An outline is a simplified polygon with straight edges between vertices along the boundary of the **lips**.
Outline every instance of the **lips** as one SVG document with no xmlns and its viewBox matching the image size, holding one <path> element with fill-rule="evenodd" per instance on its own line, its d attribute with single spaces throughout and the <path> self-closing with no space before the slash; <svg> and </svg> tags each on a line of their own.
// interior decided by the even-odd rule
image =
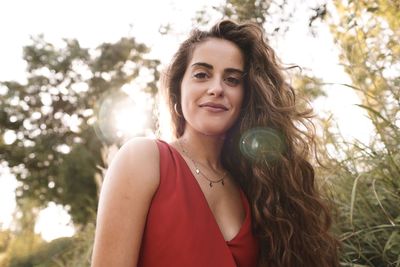
<svg viewBox="0 0 400 267">
<path fill-rule="evenodd" d="M 199 106 L 207 109 L 211 111 L 227 111 L 228 109 L 225 105 L 217 103 L 211 102 L 205 102 L 207 103 L 203 103 L 199 105 Z"/>
</svg>

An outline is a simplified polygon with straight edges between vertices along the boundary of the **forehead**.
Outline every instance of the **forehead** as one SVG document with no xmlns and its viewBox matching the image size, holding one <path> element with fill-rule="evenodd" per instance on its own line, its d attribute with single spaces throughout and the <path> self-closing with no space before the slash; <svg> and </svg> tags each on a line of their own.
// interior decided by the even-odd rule
<svg viewBox="0 0 400 267">
<path fill-rule="evenodd" d="M 195 47 L 189 66 L 195 63 L 200 62 L 211 64 L 215 69 L 219 68 L 223 69 L 228 68 L 234 68 L 242 70 L 244 69 L 244 57 L 241 51 L 237 45 L 227 40 L 215 38 L 211 38 L 199 44 Z"/>
</svg>

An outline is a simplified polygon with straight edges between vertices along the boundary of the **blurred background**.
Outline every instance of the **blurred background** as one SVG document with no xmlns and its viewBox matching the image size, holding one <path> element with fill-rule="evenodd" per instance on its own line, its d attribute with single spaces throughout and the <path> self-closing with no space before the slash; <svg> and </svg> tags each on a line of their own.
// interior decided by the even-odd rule
<svg viewBox="0 0 400 267">
<path fill-rule="evenodd" d="M 285 67 L 300 66 L 288 71 L 290 81 L 299 95 L 300 105 L 309 100 L 316 114 L 314 121 L 318 135 L 318 156 L 324 167 L 316 165 L 318 182 L 326 197 L 334 203 L 334 232 L 342 242 L 341 261 L 342 266 L 400 266 L 400 2 L 396 0 L 306 0 L 226 0 L 210 1 L 158 0 L 136 1 L 113 0 L 87 1 L 14 0 L 0 2 L 0 266 L 89 266 L 98 196 L 104 173 L 114 153 L 129 137 L 142 136 L 171 140 L 167 111 L 161 97 L 159 79 L 179 45 L 193 27 L 207 28 L 221 18 L 231 18 L 238 21 L 250 20 L 262 26 L 271 44 Z"/>
</svg>

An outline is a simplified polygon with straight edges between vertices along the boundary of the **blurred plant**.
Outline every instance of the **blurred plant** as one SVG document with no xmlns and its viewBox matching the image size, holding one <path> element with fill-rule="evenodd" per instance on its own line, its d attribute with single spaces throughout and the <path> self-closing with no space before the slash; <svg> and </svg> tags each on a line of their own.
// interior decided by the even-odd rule
<svg viewBox="0 0 400 267">
<path fill-rule="evenodd" d="M 24 241 L 26 240 L 26 235 L 20 235 L 14 236 L 12 241 L 8 248 L 9 252 L 3 260 L 0 259 L 0 266 L 9 267 L 24 267 L 28 266 L 43 267 L 89 267 L 93 240 L 94 226 L 93 224 L 89 224 L 73 237 L 56 239 L 50 242 L 41 241 L 28 251 L 26 250 L 22 250 Z"/>
<path fill-rule="evenodd" d="M 375 131 L 371 133 L 371 142 L 366 144 L 357 140 L 353 141 L 346 140 L 326 126 L 324 145 L 331 155 L 324 161 L 328 167 L 323 174 L 332 187 L 332 195 L 338 211 L 336 229 L 342 240 L 342 262 L 344 266 L 400 266 L 400 118 L 400 20 L 400 6 L 397 2 L 388 0 L 378 1 L 335 1 L 336 9 L 330 10 L 330 15 L 327 19 L 337 43 L 341 48 L 340 62 L 352 80 L 352 84 L 347 86 L 357 92 L 361 102 L 358 106 L 365 111 Z M 357 121 L 353 124 L 357 128 Z"/>
<path fill-rule="evenodd" d="M 11 236 L 11 231 L 9 230 L 2 230 L 4 231 L 0 231 L 0 253 L 4 253 L 7 249 L 8 246 L 10 242 Z"/>
<path fill-rule="evenodd" d="M 257 24 L 265 29 L 269 36 L 272 37 L 278 34 L 283 34 L 287 32 L 292 22 L 293 15 L 297 7 L 295 2 L 289 4 L 289 1 L 283 0 L 274 1 L 270 0 L 263 1 L 257 0 L 227 0 L 216 6 L 204 6 L 202 9 L 198 10 L 192 21 L 193 26 L 199 26 L 206 25 L 210 26 L 211 20 L 213 17 L 228 18 L 239 22 L 244 21 L 250 21 Z"/>
<path fill-rule="evenodd" d="M 9 247 L 12 238 L 12 234 L 10 230 L 3 230 L 1 231 L 0 232 L 0 267 L 7 267 L 9 264 L 9 254 L 8 256 Z"/>
</svg>

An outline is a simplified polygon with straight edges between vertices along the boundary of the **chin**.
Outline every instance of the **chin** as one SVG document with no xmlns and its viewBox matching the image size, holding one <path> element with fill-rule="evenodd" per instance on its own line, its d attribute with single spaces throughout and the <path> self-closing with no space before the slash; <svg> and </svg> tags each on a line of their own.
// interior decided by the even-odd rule
<svg viewBox="0 0 400 267">
<path fill-rule="evenodd" d="M 218 136 L 223 137 L 227 134 L 230 129 L 234 124 L 234 121 L 220 120 L 204 120 L 204 118 L 200 119 L 202 120 L 192 120 L 186 121 L 185 130 L 189 130 L 190 129 L 198 133 L 208 136 Z"/>
<path fill-rule="evenodd" d="M 203 126 L 205 127 L 199 127 L 197 130 L 205 135 L 210 136 L 219 136 L 224 137 L 227 133 L 230 128 L 231 127 L 221 127 L 221 125 L 217 126 L 219 127 L 209 127 Z"/>
</svg>

